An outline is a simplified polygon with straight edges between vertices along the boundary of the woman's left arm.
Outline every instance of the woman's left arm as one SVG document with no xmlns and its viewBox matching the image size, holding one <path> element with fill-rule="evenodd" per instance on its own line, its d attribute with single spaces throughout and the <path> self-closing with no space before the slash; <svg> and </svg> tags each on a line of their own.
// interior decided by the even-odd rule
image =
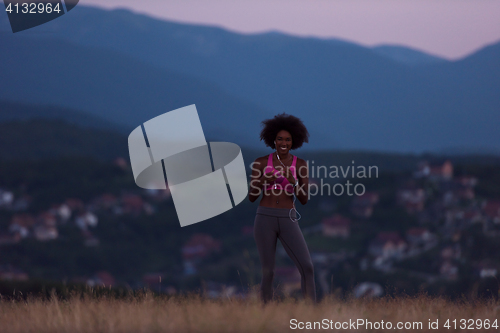
<svg viewBox="0 0 500 333">
<path fill-rule="evenodd" d="M 309 196 L 309 185 L 308 170 L 308 166 L 305 160 L 298 158 L 296 166 L 296 172 L 298 179 L 298 185 L 294 189 L 297 198 L 304 206 L 308 202 Z"/>
</svg>

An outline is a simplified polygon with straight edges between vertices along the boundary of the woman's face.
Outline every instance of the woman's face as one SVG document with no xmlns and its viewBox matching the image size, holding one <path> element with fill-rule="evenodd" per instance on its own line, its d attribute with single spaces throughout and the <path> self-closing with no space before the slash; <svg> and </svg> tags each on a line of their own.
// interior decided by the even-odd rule
<svg viewBox="0 0 500 333">
<path fill-rule="evenodd" d="M 292 138 L 291 134 L 287 131 L 286 130 L 282 130 L 277 133 L 277 134 L 275 142 L 276 142 L 276 149 L 280 154 L 284 154 L 288 153 L 292 146 Z"/>
</svg>

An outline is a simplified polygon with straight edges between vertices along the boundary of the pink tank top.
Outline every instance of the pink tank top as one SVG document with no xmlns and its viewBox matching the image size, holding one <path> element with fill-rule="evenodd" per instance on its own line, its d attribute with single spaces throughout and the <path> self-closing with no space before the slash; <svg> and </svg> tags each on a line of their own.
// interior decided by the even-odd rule
<svg viewBox="0 0 500 333">
<path fill-rule="evenodd" d="M 270 185 L 266 186 L 266 191 L 270 190 L 276 187 L 276 189 L 280 189 L 284 188 L 287 193 L 293 193 L 293 185 L 295 184 L 290 184 L 288 180 L 281 175 Z M 263 173 L 267 173 L 274 170 L 274 174 L 281 172 L 274 168 L 273 163 L 273 154 L 270 154 L 269 156 L 267 165 Z M 296 170 L 296 165 L 297 157 L 293 155 L 293 160 L 290 169 L 295 179 L 297 179 Z"/>
</svg>

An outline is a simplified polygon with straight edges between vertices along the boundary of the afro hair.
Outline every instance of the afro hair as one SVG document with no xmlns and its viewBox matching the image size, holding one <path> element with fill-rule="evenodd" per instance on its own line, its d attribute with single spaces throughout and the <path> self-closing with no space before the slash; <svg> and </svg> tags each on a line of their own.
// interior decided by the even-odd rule
<svg viewBox="0 0 500 333">
<path fill-rule="evenodd" d="M 260 138 L 269 148 L 276 149 L 274 142 L 278 133 L 282 130 L 288 131 L 292 137 L 292 145 L 291 150 L 296 149 L 301 147 L 304 142 L 308 142 L 309 134 L 307 129 L 301 120 L 294 116 L 283 113 L 277 115 L 273 118 L 262 121 L 263 128 L 260 134 Z"/>
</svg>

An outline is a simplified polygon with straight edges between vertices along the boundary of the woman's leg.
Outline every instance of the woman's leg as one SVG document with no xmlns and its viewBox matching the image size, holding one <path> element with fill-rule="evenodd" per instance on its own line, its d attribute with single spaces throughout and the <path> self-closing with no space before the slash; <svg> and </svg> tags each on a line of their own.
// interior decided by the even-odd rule
<svg viewBox="0 0 500 333">
<path fill-rule="evenodd" d="M 316 302 L 316 294 L 313 265 L 308 248 L 298 223 L 292 221 L 288 218 L 279 218 L 279 238 L 286 251 L 297 267 L 301 275 L 301 286 L 303 297 L 311 299 L 314 302 Z"/>
<path fill-rule="evenodd" d="M 261 263 L 262 271 L 262 279 L 260 288 L 261 294 L 261 298 L 265 303 L 273 299 L 273 283 L 275 263 L 275 256 L 277 240 L 277 223 L 278 218 L 264 215 L 257 214 L 255 219 L 254 228 L 254 235 Z"/>
</svg>

